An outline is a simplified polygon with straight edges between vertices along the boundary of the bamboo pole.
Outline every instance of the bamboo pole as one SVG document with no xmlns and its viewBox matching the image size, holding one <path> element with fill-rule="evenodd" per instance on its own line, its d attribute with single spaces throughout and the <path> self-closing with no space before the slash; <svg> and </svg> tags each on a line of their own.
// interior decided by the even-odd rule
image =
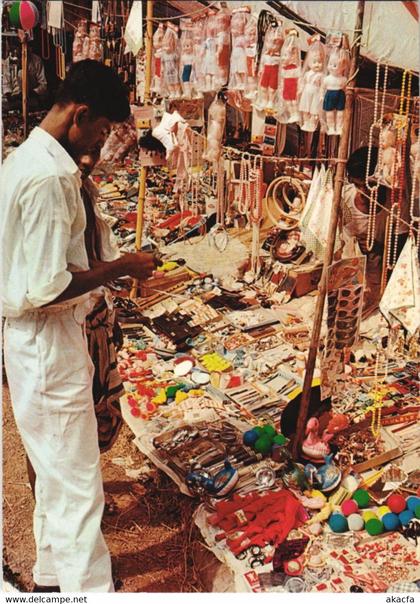
<svg viewBox="0 0 420 604">
<path fill-rule="evenodd" d="M 148 104 L 150 100 L 150 95 L 152 72 L 152 49 L 153 27 L 153 0 L 147 0 L 147 11 L 146 18 L 147 22 L 145 43 L 146 49 L 145 80 L 144 101 L 144 105 Z M 138 201 L 137 208 L 136 235 L 135 244 L 137 251 L 141 251 L 144 217 L 144 206 L 146 191 L 147 167 L 143 166 L 140 168 Z M 134 279 L 132 289 L 130 295 L 131 298 L 136 297 L 138 286 L 138 280 Z"/>
<path fill-rule="evenodd" d="M 292 446 L 292 453 L 295 458 L 300 454 L 300 450 L 304 435 L 310 401 L 311 391 L 321 331 L 323 312 L 327 290 L 327 279 L 328 269 L 333 260 L 334 248 L 339 215 L 339 210 L 347 160 L 355 92 L 355 76 L 346 88 L 346 101 L 342 134 L 340 138 L 338 153 L 339 160 L 336 172 L 333 199 L 333 205 L 331 213 L 327 244 L 314 319 L 314 323 L 309 350 L 296 430 Z M 363 21 L 365 5 L 365 0 L 358 0 L 356 21 L 351 56 L 351 63 L 350 74 L 356 75 L 360 52 L 360 44 L 363 28 Z"/>
<path fill-rule="evenodd" d="M 28 95 L 27 62 L 28 53 L 27 46 L 27 37 L 26 33 L 22 36 L 21 42 L 22 74 L 22 107 L 23 125 L 23 129 L 24 139 L 28 138 L 27 137 L 28 131 L 28 122 L 27 99 Z"/>
</svg>

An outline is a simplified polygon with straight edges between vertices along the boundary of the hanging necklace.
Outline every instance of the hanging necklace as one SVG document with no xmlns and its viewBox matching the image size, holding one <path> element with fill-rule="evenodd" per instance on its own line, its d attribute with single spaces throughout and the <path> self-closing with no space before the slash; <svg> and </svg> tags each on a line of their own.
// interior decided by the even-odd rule
<svg viewBox="0 0 420 604">
<path fill-rule="evenodd" d="M 384 65 L 383 90 L 381 101 L 380 116 L 378 121 L 379 88 L 380 72 L 380 64 L 378 61 L 376 73 L 374 108 L 374 113 L 373 122 L 369 131 L 368 154 L 365 179 L 365 183 L 367 188 L 370 192 L 368 222 L 367 227 L 366 246 L 368 251 L 372 250 L 374 245 L 376 229 L 376 214 L 379 184 L 377 181 L 372 187 L 369 182 L 369 178 L 373 143 L 373 131 L 375 127 L 379 128 L 379 146 L 377 166 L 382 166 L 383 148 L 383 144 L 381 135 L 383 127 L 386 94 L 388 74 L 388 64 Z"/>
<path fill-rule="evenodd" d="M 371 431 L 373 436 L 378 439 L 380 435 L 381 423 L 384 394 L 384 383 L 386 380 L 388 373 L 388 359 L 385 352 L 384 356 L 378 345 L 375 363 L 374 378 L 374 384 L 373 389 L 370 395 L 373 402 L 373 404 L 366 409 L 366 412 L 371 411 Z M 379 382 L 379 370 L 382 362 L 383 366 L 384 375 L 381 381 L 381 385 Z"/>
<path fill-rule="evenodd" d="M 240 195 L 237 201 L 238 212 L 243 215 L 247 215 L 250 207 L 250 159 L 248 154 L 243 154 L 240 165 L 240 180 L 241 184 L 240 189 Z"/>
</svg>

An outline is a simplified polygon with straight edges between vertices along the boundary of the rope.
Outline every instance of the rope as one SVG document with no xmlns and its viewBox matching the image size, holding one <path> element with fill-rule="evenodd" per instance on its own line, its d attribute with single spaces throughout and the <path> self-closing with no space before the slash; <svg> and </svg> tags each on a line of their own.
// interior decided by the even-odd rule
<svg viewBox="0 0 420 604">
<path fill-rule="evenodd" d="M 171 21 L 200 14 L 207 13 L 208 9 L 219 3 L 217 1 L 213 1 L 202 9 L 201 9 L 188 13 L 184 13 L 181 15 L 174 17 L 153 17 L 149 20 L 155 21 L 153 22 L 167 21 Z"/>
</svg>

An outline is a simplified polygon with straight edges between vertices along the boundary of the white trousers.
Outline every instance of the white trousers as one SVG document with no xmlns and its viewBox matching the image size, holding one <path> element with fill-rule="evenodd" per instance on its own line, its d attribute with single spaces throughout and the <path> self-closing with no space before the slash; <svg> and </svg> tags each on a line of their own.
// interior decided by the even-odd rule
<svg viewBox="0 0 420 604">
<path fill-rule="evenodd" d="M 62 592 L 114 592 L 110 556 L 100 528 L 104 504 L 103 484 L 100 470 L 97 426 L 92 396 L 93 365 L 89 356 L 84 330 L 86 306 L 81 304 L 56 312 L 49 310 L 27 313 L 24 317 L 6 320 L 4 332 L 5 363 L 15 419 L 26 451 L 36 473 L 36 502 L 34 514 L 34 531 L 37 555 L 33 573 L 35 583 L 46 586 L 59 585 Z"/>
</svg>

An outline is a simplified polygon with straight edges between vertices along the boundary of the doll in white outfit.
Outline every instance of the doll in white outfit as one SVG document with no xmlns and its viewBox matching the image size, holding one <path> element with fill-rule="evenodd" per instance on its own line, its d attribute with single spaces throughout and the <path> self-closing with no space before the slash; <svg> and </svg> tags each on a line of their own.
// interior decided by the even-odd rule
<svg viewBox="0 0 420 604">
<path fill-rule="evenodd" d="M 252 14 L 249 19 L 245 28 L 245 36 L 246 46 L 245 48 L 247 67 L 245 90 L 245 97 L 250 100 L 254 99 L 257 93 L 257 71 L 256 58 L 257 50 L 258 28 L 258 21 L 256 16 Z"/>
<path fill-rule="evenodd" d="M 231 26 L 232 44 L 232 51 L 230 61 L 230 69 L 229 90 L 244 90 L 245 88 L 247 69 L 247 62 L 246 47 L 247 41 L 245 33 L 250 14 L 248 7 L 241 7 L 232 12 Z"/>
<path fill-rule="evenodd" d="M 303 76 L 301 82 L 301 92 L 299 102 L 299 108 L 302 118 L 302 124 L 301 128 L 303 131 L 314 132 L 318 126 L 321 107 L 321 87 L 324 76 L 325 58 L 325 50 L 324 46 L 319 39 L 310 38 L 308 41 L 310 44 L 305 60 L 303 71 Z"/>
<path fill-rule="evenodd" d="M 162 55 L 163 39 L 165 34 L 164 27 L 162 23 L 160 23 L 153 36 L 153 72 L 152 91 L 161 94 L 162 61 Z"/>
<path fill-rule="evenodd" d="M 178 27 L 169 22 L 163 39 L 162 56 L 162 73 L 165 90 L 170 98 L 180 98 L 181 94 L 181 90 L 179 74 L 179 50 Z"/>
</svg>

